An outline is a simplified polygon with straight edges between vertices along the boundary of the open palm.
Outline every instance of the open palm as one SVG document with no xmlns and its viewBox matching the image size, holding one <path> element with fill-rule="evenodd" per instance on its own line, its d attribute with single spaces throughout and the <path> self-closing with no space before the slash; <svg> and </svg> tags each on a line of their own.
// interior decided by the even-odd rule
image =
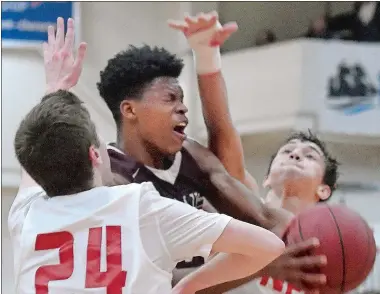
<svg viewBox="0 0 380 294">
<path fill-rule="evenodd" d="M 185 16 L 184 21 L 173 20 L 169 20 L 168 23 L 170 27 L 176 30 L 182 31 L 187 38 L 194 34 L 199 32 L 206 31 L 214 27 L 215 29 L 210 39 L 209 46 L 219 46 L 223 44 L 233 33 L 237 31 L 238 27 L 236 22 L 231 22 L 227 23 L 222 26 L 218 25 L 218 13 L 214 11 L 210 13 L 201 13 L 194 17 L 187 15 Z"/>
<path fill-rule="evenodd" d="M 76 57 L 74 57 L 73 49 L 74 45 L 74 20 L 70 18 L 67 22 L 67 28 L 66 37 L 64 34 L 64 22 L 63 18 L 57 18 L 57 32 L 55 36 L 54 27 L 49 26 L 48 31 L 48 42 L 43 44 L 43 51 L 45 68 L 46 80 L 48 92 L 53 92 L 60 89 L 65 90 L 69 90 L 77 84 L 82 71 L 83 63 L 87 47 L 87 44 L 82 42 L 79 46 Z"/>
</svg>

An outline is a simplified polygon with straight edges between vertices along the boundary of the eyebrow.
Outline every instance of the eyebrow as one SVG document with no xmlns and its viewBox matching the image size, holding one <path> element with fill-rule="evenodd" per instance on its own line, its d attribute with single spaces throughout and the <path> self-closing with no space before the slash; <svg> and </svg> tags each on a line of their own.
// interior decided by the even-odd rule
<svg viewBox="0 0 380 294">
<path fill-rule="evenodd" d="M 317 148 L 310 144 L 307 144 L 307 148 L 309 148 L 313 150 L 319 154 L 320 156 L 324 156 L 323 152 L 318 148 Z M 292 140 L 287 143 L 289 144 L 295 144 L 296 142 Z"/>
</svg>

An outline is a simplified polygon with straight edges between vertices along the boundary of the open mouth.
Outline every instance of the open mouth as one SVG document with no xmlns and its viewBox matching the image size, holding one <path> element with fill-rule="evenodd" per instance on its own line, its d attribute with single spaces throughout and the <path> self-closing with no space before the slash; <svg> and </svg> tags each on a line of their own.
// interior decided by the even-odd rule
<svg viewBox="0 0 380 294">
<path fill-rule="evenodd" d="M 185 133 L 185 129 L 187 125 L 187 123 L 183 122 L 182 122 L 178 124 L 174 127 L 174 132 L 182 137 L 186 136 Z"/>
</svg>

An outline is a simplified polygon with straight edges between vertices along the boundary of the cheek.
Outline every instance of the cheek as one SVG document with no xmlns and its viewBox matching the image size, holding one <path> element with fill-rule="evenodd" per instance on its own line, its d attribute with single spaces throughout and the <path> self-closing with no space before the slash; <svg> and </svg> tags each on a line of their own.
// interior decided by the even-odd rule
<svg viewBox="0 0 380 294">
<path fill-rule="evenodd" d="M 139 112 L 139 122 L 145 126 L 149 126 L 151 128 L 162 128 L 166 126 L 171 123 L 172 119 L 170 110 L 168 110 L 166 106 L 159 106 L 151 107 L 146 107 L 142 108 Z"/>
<path fill-rule="evenodd" d="M 313 161 L 309 161 L 308 163 L 307 161 L 306 171 L 307 169 L 308 173 L 314 177 L 322 179 L 323 177 L 323 167 L 317 162 Z"/>
</svg>

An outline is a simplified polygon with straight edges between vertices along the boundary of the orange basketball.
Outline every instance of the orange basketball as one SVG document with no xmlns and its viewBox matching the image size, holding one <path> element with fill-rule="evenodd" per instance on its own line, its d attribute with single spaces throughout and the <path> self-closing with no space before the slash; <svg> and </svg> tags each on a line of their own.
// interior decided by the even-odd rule
<svg viewBox="0 0 380 294">
<path fill-rule="evenodd" d="M 365 221 L 360 215 L 344 206 L 340 205 L 326 205 L 322 204 L 316 206 L 301 213 L 293 219 L 288 228 L 284 239 L 290 244 L 299 242 L 314 237 L 319 239 L 320 245 L 313 253 L 317 255 L 327 255 L 327 265 L 321 269 L 321 273 L 325 274 L 327 278 L 326 286 L 322 289 L 320 289 L 320 293 L 327 294 L 344 293 L 358 287 L 366 278 L 372 270 L 376 256 L 376 246 L 373 232 Z"/>
</svg>

